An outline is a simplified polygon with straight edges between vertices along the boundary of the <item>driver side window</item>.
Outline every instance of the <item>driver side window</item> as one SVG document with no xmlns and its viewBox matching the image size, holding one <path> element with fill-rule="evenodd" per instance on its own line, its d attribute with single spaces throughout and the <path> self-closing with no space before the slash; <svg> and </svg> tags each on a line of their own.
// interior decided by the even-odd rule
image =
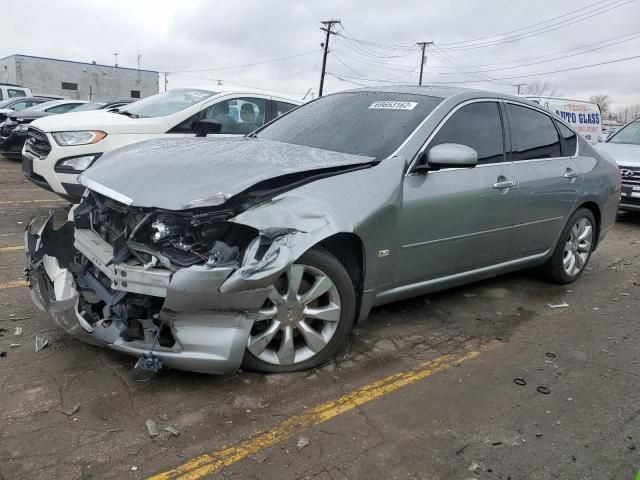
<svg viewBox="0 0 640 480">
<path fill-rule="evenodd" d="M 498 103 L 486 101 L 473 103 L 463 106 L 450 117 L 430 142 L 429 149 L 439 144 L 448 143 L 461 144 L 473 148 L 478 153 L 478 164 L 496 163 L 504 161 L 504 140 L 501 116 Z"/>
<path fill-rule="evenodd" d="M 230 134 L 245 135 L 265 124 L 266 100 L 261 98 L 245 97 L 226 100 L 212 104 L 197 114 L 182 122 L 173 128 L 169 133 L 195 133 L 192 127 L 194 122 L 203 119 L 213 120 L 221 125 L 221 130 L 218 134 Z"/>
</svg>

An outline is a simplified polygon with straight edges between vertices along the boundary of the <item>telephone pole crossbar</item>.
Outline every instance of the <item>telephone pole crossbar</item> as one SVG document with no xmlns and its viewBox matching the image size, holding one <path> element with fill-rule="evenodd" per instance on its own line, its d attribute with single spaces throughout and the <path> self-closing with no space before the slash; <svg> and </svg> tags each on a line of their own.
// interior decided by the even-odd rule
<svg viewBox="0 0 640 480">
<path fill-rule="evenodd" d="M 327 20 L 325 21 L 320 21 L 323 27 L 319 28 L 325 32 L 326 32 L 326 36 L 325 41 L 323 45 L 324 49 L 321 74 L 319 88 L 318 96 L 321 97 L 323 93 L 324 81 L 326 65 L 330 35 L 336 33 L 333 30 L 334 25 L 342 23 L 338 20 Z"/>
</svg>

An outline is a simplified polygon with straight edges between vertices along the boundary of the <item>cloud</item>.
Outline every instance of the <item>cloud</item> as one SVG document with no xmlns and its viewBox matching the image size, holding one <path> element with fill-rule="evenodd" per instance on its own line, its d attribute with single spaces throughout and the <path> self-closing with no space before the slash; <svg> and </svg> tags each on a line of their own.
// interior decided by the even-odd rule
<svg viewBox="0 0 640 480">
<path fill-rule="evenodd" d="M 120 66 L 135 66 L 138 50 L 142 55 L 142 68 L 173 72 L 246 64 L 320 49 L 325 36 L 319 29 L 321 19 L 338 18 L 352 37 L 382 44 L 413 45 L 419 41 L 434 41 L 440 45 L 483 37 L 511 31 L 589 6 L 580 0 L 564 1 L 540 0 L 536 3 L 501 0 L 474 1 L 412 0 L 391 3 L 386 0 L 368 0 L 309 2 L 287 2 L 272 0 L 247 0 L 243 2 L 194 0 L 171 1 L 71 0 L 64 3 L 36 0 L 29 3 L 33 16 L 25 16 L 23 4 L 11 1 L 5 8 L 0 56 L 20 53 L 110 64 L 114 61 L 113 53 L 118 51 Z M 610 93 L 615 104 L 640 102 L 636 79 L 640 77 L 640 59 L 577 71 L 497 81 L 483 81 L 487 76 L 495 79 L 555 70 L 637 55 L 640 39 L 567 59 L 519 68 L 479 74 L 465 72 L 499 67 L 472 67 L 518 60 L 521 65 L 528 59 L 592 44 L 640 30 L 640 5 L 635 2 L 556 30 L 516 41 L 484 48 L 457 50 L 451 44 L 445 52 L 429 50 L 425 70 L 425 83 L 475 80 L 465 86 L 513 92 L 513 84 L 536 80 L 548 81 L 567 97 L 586 98 L 596 92 Z M 420 57 L 418 49 L 390 49 L 332 36 L 327 70 L 343 78 L 327 77 L 325 89 L 329 91 L 355 87 L 352 82 L 367 84 L 385 83 L 346 77 L 416 82 Z M 287 92 L 296 96 L 318 88 L 321 54 L 317 52 L 283 61 L 243 68 L 169 74 L 169 86 L 209 83 L 219 80 Z M 518 32 L 500 37 L 505 40 Z"/>
</svg>

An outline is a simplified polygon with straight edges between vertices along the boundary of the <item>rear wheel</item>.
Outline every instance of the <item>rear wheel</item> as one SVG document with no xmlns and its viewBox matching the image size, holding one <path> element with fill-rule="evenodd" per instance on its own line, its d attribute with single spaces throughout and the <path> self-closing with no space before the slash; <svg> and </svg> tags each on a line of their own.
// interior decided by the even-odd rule
<svg viewBox="0 0 640 480">
<path fill-rule="evenodd" d="M 355 310 L 355 293 L 351 279 L 344 267 L 337 259 L 325 251 L 313 249 L 302 255 L 271 287 L 271 292 L 266 300 L 252 329 L 243 363 L 244 368 L 266 372 L 287 372 L 307 369 L 322 364 L 335 355 L 348 336 L 354 322 Z"/>
<path fill-rule="evenodd" d="M 585 208 L 580 208 L 572 215 L 564 228 L 552 257 L 543 268 L 549 279 L 557 283 L 566 284 L 575 281 L 583 272 L 590 258 L 596 238 L 595 233 L 596 222 L 593 213 Z"/>
</svg>

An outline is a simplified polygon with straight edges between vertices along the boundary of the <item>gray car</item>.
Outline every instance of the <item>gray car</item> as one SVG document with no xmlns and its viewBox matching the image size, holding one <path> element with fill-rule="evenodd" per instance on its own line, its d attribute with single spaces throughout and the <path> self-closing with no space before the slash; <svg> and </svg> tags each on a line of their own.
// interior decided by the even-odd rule
<svg viewBox="0 0 640 480">
<path fill-rule="evenodd" d="M 620 197 L 620 177 L 615 163 L 601 156 L 566 124 L 532 102 L 511 96 L 472 90 L 407 86 L 353 90 L 326 96 L 291 111 L 243 139 L 158 139 L 130 146 L 108 153 L 79 179 L 88 189 L 81 203 L 70 210 L 68 222 L 56 229 L 50 217 L 36 233 L 26 232 L 27 272 L 34 302 L 63 330 L 88 342 L 140 357 L 137 365 L 155 370 L 161 366 L 220 374 L 232 372 L 241 367 L 268 372 L 286 372 L 313 367 L 329 360 L 346 340 L 354 322 L 365 320 L 373 307 L 524 268 L 542 266 L 551 280 L 566 284 L 579 278 L 593 251 L 614 223 Z"/>
<path fill-rule="evenodd" d="M 622 196 L 620 206 L 620 210 L 640 212 L 640 119 L 636 119 L 626 125 L 606 140 L 606 142 L 598 145 L 599 150 L 611 156 L 619 166 L 622 184 Z"/>
</svg>

